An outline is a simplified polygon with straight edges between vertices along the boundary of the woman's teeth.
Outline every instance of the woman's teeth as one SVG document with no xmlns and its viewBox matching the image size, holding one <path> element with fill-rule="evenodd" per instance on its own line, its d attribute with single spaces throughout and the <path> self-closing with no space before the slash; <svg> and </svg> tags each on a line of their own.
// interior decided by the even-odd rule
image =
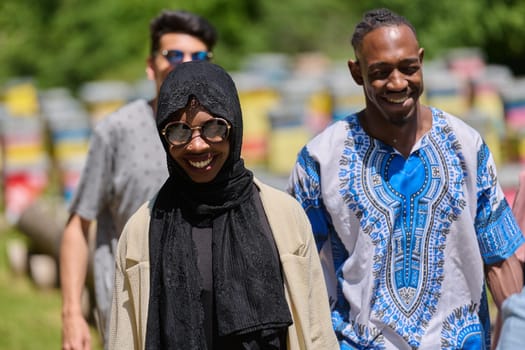
<svg viewBox="0 0 525 350">
<path fill-rule="evenodd" d="M 211 163 L 212 159 L 213 158 L 211 158 L 201 161 L 188 161 L 190 165 L 196 168 L 202 169 L 203 168 L 207 166 Z"/>
</svg>

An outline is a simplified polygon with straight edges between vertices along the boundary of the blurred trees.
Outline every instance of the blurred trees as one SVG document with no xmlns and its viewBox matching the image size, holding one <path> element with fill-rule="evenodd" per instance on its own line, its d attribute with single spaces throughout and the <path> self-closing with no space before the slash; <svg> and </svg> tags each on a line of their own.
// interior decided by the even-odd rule
<svg viewBox="0 0 525 350">
<path fill-rule="evenodd" d="M 428 59 L 454 47 L 480 47 L 485 54 L 488 62 L 506 64 L 517 74 L 525 74 L 525 39 L 525 0 L 443 0 L 436 2 L 424 0 L 374 0 L 363 2 L 340 0 L 249 0 L 149 1 L 133 0 L 2 0 L 0 4 L 0 83 L 10 77 L 31 76 L 43 87 L 60 85 L 74 88 L 85 81 L 102 78 L 133 80 L 144 77 L 144 66 L 149 44 L 148 22 L 164 8 L 182 8 L 196 12 L 209 19 L 219 29 L 220 39 L 216 51 L 216 62 L 230 69 L 236 68 L 248 53 L 274 51 L 288 53 L 316 50 L 324 52 L 336 59 L 345 59 L 353 55 L 349 42 L 352 31 L 363 11 L 375 7 L 386 6 L 406 16 L 416 27 Z"/>
<path fill-rule="evenodd" d="M 466 46 L 471 47 L 480 47 L 485 54 L 488 62 L 508 65 L 516 75 L 525 74 L 525 7 L 525 1 L 519 0 L 465 0 L 461 1 L 451 0 L 430 1 L 424 0 L 373 0 L 374 7 L 388 7 L 407 17 L 416 28 L 421 44 L 426 50 L 425 54 L 437 55 L 450 48 Z M 361 12 L 370 8 L 361 3 L 357 6 Z"/>
</svg>

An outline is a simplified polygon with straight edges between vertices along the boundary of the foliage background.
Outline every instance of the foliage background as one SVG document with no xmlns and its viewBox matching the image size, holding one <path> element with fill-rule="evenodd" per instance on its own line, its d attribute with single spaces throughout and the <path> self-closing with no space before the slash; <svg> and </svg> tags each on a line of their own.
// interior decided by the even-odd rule
<svg viewBox="0 0 525 350">
<path fill-rule="evenodd" d="M 294 53 L 316 50 L 323 52 L 335 59 L 346 59 L 352 55 L 349 38 L 363 11 L 376 7 L 386 6 L 406 16 L 416 26 L 422 46 L 426 49 L 426 59 L 442 54 L 446 49 L 456 47 L 479 47 L 486 55 L 487 62 L 508 65 L 516 75 L 525 74 L 525 0 L 442 0 L 438 1 L 416 0 L 379 0 L 359 1 L 337 0 L 198 0 L 192 1 L 90 0 L 1 0 L 0 5 L 0 85 L 11 77 L 32 76 L 40 87 L 63 86 L 75 88 L 87 80 L 108 79 L 136 80 L 144 77 L 144 65 L 148 50 L 148 21 L 164 8 L 179 8 L 197 12 L 215 24 L 219 31 L 220 38 L 216 53 L 216 62 L 230 69 L 237 69 L 247 53 L 272 52 Z"/>
</svg>

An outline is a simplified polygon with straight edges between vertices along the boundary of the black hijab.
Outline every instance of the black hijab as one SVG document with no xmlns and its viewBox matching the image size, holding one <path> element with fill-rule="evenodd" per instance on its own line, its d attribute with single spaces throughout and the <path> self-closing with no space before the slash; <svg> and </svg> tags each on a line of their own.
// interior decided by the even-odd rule
<svg viewBox="0 0 525 350">
<path fill-rule="evenodd" d="M 178 65 L 167 77 L 161 87 L 158 98 L 157 123 L 159 134 L 167 122 L 180 115 L 191 99 L 195 98 L 211 115 L 226 119 L 232 126 L 229 138 L 230 154 L 217 176 L 210 183 L 194 183 L 178 164 L 170 157 L 168 143 L 161 137 L 167 155 L 169 178 L 159 192 L 152 211 L 149 236 L 150 266 L 151 271 L 149 308 L 146 335 L 146 349 L 207 349 L 203 325 L 204 312 L 200 297 L 202 283 L 197 265 L 196 250 L 191 234 L 192 226 L 212 228 L 212 265 L 216 331 L 220 337 L 243 337 L 253 332 L 284 329 L 291 324 L 291 317 L 285 297 L 279 262 L 275 259 L 271 244 L 266 237 L 259 213 L 256 208 L 252 173 L 246 169 L 240 156 L 242 143 L 242 115 L 237 90 L 231 77 L 220 67 L 208 62 L 189 62 Z"/>
</svg>

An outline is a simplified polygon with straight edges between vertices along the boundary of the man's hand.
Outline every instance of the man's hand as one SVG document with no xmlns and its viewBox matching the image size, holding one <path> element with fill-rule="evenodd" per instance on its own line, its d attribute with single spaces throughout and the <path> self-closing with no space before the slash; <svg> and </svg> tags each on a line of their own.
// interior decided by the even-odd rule
<svg viewBox="0 0 525 350">
<path fill-rule="evenodd" d="M 62 326 L 62 350 L 91 350 L 91 336 L 88 324 L 80 311 L 69 315 L 63 315 L 62 318 L 63 325 Z"/>
<path fill-rule="evenodd" d="M 519 186 L 516 194 L 514 200 L 512 207 L 512 211 L 521 229 L 523 234 L 525 234 L 525 171 L 522 171 L 519 176 Z M 516 252 L 515 254 L 521 263 L 525 263 L 525 244 L 523 244 Z"/>
<path fill-rule="evenodd" d="M 86 220 L 75 214 L 73 214 L 66 225 L 61 242 L 60 261 L 60 274 L 62 298 L 62 350 L 78 350 L 91 349 L 91 338 L 88 324 L 83 316 L 81 299 L 86 277 L 88 262 L 88 236 L 90 221 Z"/>
</svg>

